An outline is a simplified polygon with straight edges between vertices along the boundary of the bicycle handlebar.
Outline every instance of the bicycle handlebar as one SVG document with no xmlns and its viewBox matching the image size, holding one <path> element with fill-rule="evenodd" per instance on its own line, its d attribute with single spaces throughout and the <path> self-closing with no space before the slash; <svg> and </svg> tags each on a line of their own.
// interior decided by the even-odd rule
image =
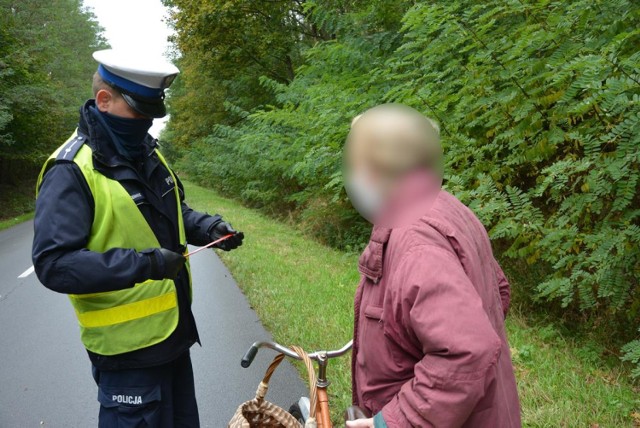
<svg viewBox="0 0 640 428">
<path fill-rule="evenodd" d="M 292 350 L 275 342 L 260 341 L 252 344 L 243 357 L 241 361 L 241 365 L 243 368 L 247 368 L 251 365 L 257 354 L 260 348 L 268 348 L 294 359 L 301 360 L 301 358 Z M 353 340 L 351 340 L 341 348 L 337 350 L 327 351 L 319 351 L 309 354 L 310 359 L 318 361 L 339 357 L 347 353 L 352 348 Z"/>
</svg>

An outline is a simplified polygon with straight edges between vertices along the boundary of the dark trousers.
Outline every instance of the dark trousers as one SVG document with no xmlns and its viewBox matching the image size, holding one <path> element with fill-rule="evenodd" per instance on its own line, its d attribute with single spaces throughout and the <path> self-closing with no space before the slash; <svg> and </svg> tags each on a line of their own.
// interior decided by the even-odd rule
<svg viewBox="0 0 640 428">
<path fill-rule="evenodd" d="M 99 388 L 98 399 L 100 403 L 99 428 L 196 428 L 200 426 L 194 387 L 193 373 L 189 351 L 168 364 L 148 368 L 110 371 L 93 368 L 93 375 Z"/>
</svg>

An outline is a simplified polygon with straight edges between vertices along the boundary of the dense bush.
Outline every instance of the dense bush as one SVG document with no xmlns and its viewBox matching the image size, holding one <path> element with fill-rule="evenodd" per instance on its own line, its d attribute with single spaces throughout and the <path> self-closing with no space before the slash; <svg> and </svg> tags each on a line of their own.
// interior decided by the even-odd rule
<svg viewBox="0 0 640 428">
<path fill-rule="evenodd" d="M 362 243 L 366 229 L 345 200 L 340 174 L 341 150 L 352 117 L 375 104 L 394 101 L 410 105 L 440 122 L 447 160 L 446 187 L 470 206 L 487 226 L 492 237 L 504 245 L 504 256 L 550 267 L 546 276 L 529 293 L 536 299 L 547 299 L 573 311 L 582 311 L 586 319 L 602 320 L 631 342 L 624 348 L 626 360 L 640 363 L 640 341 L 631 341 L 640 325 L 640 184 L 640 6 L 631 0 L 519 1 L 484 2 L 459 0 L 447 2 L 424 1 L 410 2 L 305 2 L 304 19 L 331 36 L 300 48 L 301 59 L 293 80 L 287 83 L 265 76 L 260 85 L 273 96 L 262 108 L 245 110 L 229 102 L 227 111 L 238 119 L 212 125 L 203 138 L 196 139 L 182 151 L 190 176 L 276 215 L 292 216 L 327 241 L 341 246 Z M 183 61 L 193 61 L 198 51 L 183 50 Z"/>
</svg>

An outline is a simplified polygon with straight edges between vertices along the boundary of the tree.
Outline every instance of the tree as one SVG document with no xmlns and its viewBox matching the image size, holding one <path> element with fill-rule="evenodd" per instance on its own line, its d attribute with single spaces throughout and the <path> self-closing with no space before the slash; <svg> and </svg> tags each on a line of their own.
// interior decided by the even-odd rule
<svg viewBox="0 0 640 428">
<path fill-rule="evenodd" d="M 303 17 L 302 2 L 290 1 L 257 2 L 248 0 L 193 1 L 179 0 L 165 0 L 164 3 L 172 8 L 172 22 L 178 35 L 175 39 L 177 50 L 190 53 L 177 60 L 181 70 L 180 81 L 172 93 L 169 103 L 172 117 L 168 132 L 173 132 L 177 144 L 185 146 L 191 141 L 206 136 L 216 123 L 234 123 L 240 119 L 235 113 L 236 109 L 247 110 L 269 103 L 273 95 L 259 83 L 262 75 L 282 83 L 289 83 L 294 78 L 294 70 L 300 63 L 302 49 L 307 40 L 321 37 L 307 27 Z"/>
<path fill-rule="evenodd" d="M 67 138 L 77 121 L 77 111 L 82 102 L 90 96 L 90 81 L 96 66 L 91 57 L 93 51 L 106 45 L 100 34 L 100 29 L 91 13 L 83 8 L 80 0 L 61 0 L 54 2 L 39 0 L 24 0 L 18 1 L 0 0 L 0 162 L 2 173 L 0 184 L 16 180 L 21 172 L 29 175 L 37 169 L 46 156 Z"/>
<path fill-rule="evenodd" d="M 631 0 L 553 2 L 545 1 L 480 2 L 475 0 L 395 2 L 319 1 L 251 3 L 266 6 L 299 3 L 304 26 L 290 30 L 313 29 L 312 37 L 287 38 L 287 52 L 298 49 L 298 63 L 292 80 L 279 68 L 257 66 L 249 60 L 225 63 L 226 73 L 235 66 L 235 75 L 223 74 L 226 87 L 215 82 L 215 76 L 200 75 L 203 87 L 222 89 L 214 95 L 224 114 L 207 119 L 183 152 L 191 176 L 273 214 L 298 220 L 328 243 L 353 247 L 367 239 L 347 201 L 341 183 L 341 150 L 352 117 L 374 105 L 389 101 L 405 103 L 436 119 L 441 125 L 446 157 L 446 187 L 470 206 L 487 226 L 502 256 L 543 268 L 541 279 L 526 291 L 532 301 L 543 301 L 565 313 L 606 327 L 623 341 L 631 341 L 624 349 L 628 360 L 639 364 L 640 341 L 634 341 L 640 321 L 640 78 L 640 6 Z M 242 2 L 208 2 L 215 11 L 186 7 L 175 14 L 179 44 L 185 64 L 207 57 L 207 67 L 214 67 L 244 51 L 228 48 L 240 39 L 264 49 L 261 27 L 248 18 Z M 242 30 L 234 35 L 202 32 L 213 18 L 224 21 L 220 27 L 232 32 L 235 24 Z M 187 108 L 193 93 L 185 90 L 175 98 L 172 105 Z M 257 97 L 241 90 L 248 81 Z M 261 61 L 272 57 L 256 49 Z"/>
</svg>

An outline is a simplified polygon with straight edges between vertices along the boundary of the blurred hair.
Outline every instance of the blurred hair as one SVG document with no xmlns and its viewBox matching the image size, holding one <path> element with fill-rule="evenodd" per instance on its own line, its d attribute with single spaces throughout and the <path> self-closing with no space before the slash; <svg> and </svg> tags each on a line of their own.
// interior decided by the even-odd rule
<svg viewBox="0 0 640 428">
<path fill-rule="evenodd" d="M 443 167 L 443 152 L 440 143 L 440 128 L 436 121 L 424 115 L 420 112 L 408 106 L 394 103 L 389 103 L 376 106 L 353 118 L 351 124 L 351 131 L 348 138 L 348 142 L 356 135 L 369 142 L 366 151 L 361 153 L 369 159 L 377 158 L 378 164 L 383 163 L 391 167 L 392 163 L 397 170 L 410 170 L 418 166 L 424 166 L 436 171 L 441 175 Z"/>
</svg>

